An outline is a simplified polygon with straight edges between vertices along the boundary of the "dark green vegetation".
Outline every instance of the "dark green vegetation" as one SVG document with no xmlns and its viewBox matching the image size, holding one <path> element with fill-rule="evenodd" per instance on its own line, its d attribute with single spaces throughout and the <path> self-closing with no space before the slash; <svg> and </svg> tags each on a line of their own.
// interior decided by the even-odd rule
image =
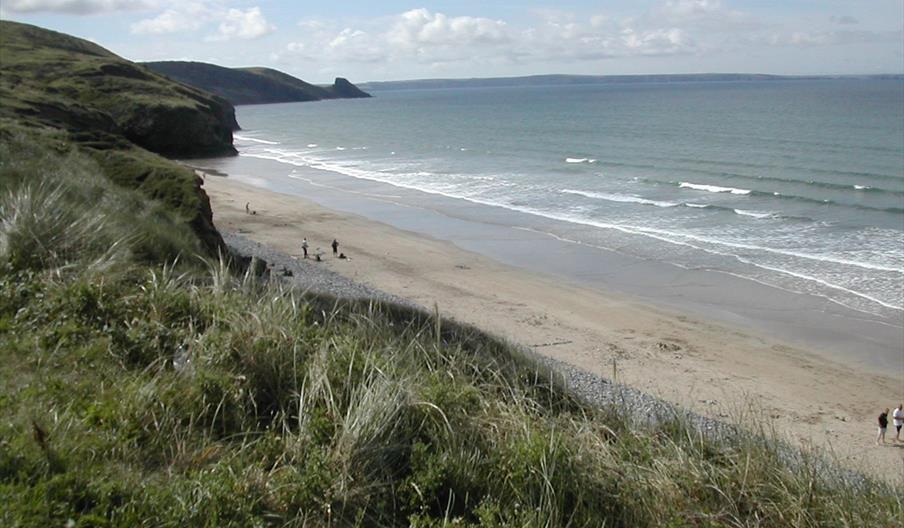
<svg viewBox="0 0 904 528">
<path fill-rule="evenodd" d="M 69 131 L 80 140 L 92 139 L 95 143 L 116 145 L 115 138 L 121 137 L 153 152 L 176 156 L 195 156 L 233 153 L 231 131 L 237 127 L 232 106 L 224 100 L 168 79 L 148 69 L 125 60 L 92 43 L 66 35 L 23 24 L 4 21 L 0 23 L 0 48 L 2 52 L 0 63 L 0 116 L 21 118 Z"/>
<path fill-rule="evenodd" d="M 360 90 L 344 78 L 337 78 L 333 86 L 323 87 L 311 84 L 277 70 L 266 68 L 228 68 L 211 64 L 196 62 L 167 61 L 143 63 L 150 69 L 184 83 L 218 95 L 237 105 L 311 101 L 340 98 L 362 98 L 371 96 Z"/>
<path fill-rule="evenodd" d="M 13 134 L 32 136 L 60 151 L 78 151 L 93 159 L 99 171 L 121 187 L 140 191 L 144 196 L 161 202 L 178 215 L 175 221 L 192 227 L 208 253 L 215 254 L 223 240 L 213 227 L 208 198 L 200 188 L 200 179 L 191 171 L 158 155 L 195 157 L 218 154 L 233 154 L 232 129 L 236 127 L 233 107 L 224 100 L 170 80 L 143 67 L 127 61 L 92 43 L 66 35 L 19 23 L 0 21 L 0 136 L 7 140 Z M 34 178 L 34 174 L 22 174 L 22 178 Z"/>
<path fill-rule="evenodd" d="M 851 484 L 819 471 L 806 455 L 794 469 L 784 464 L 776 443 L 767 439 L 712 441 L 677 418 L 656 431 L 635 430 L 621 407 L 598 409 L 584 405 L 515 348 L 478 332 L 408 308 L 307 297 L 249 274 L 235 276 L 224 263 L 192 256 L 202 245 L 173 209 L 134 190 L 109 185 L 96 158 L 67 143 L 60 132 L 38 134 L 26 128 L 0 134 L 0 505 L 1 526 L 110 526 L 484 526 L 488 527 L 713 526 L 900 526 L 903 499 L 891 489 L 868 480 Z"/>
</svg>

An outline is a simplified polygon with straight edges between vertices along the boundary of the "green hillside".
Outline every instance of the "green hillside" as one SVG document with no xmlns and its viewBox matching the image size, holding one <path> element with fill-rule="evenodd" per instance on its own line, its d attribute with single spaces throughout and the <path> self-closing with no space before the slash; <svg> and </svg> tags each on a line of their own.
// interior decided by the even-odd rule
<svg viewBox="0 0 904 528">
<path fill-rule="evenodd" d="M 325 87 L 317 86 L 274 69 L 257 67 L 243 68 L 230 68 L 199 62 L 166 61 L 143 63 L 150 69 L 179 81 L 216 94 L 236 105 L 311 101 L 341 98 L 365 98 L 371 96 L 360 90 L 345 79 L 337 78 L 333 86 Z"/>
<path fill-rule="evenodd" d="M 286 85 L 298 90 L 302 93 L 308 94 L 315 100 L 324 99 L 328 99 L 332 97 L 330 93 L 326 88 L 308 83 L 302 80 L 278 70 L 262 67 L 251 67 L 247 68 L 239 68 L 238 70 L 245 71 L 271 80 L 282 85 Z"/>
<path fill-rule="evenodd" d="M 18 118 L 68 130 L 76 134 L 94 133 L 99 141 L 106 141 L 108 135 L 120 136 L 148 150 L 166 155 L 183 156 L 233 154 L 231 132 L 237 127 L 232 106 L 225 101 L 193 88 L 174 82 L 143 67 L 127 61 L 92 43 L 62 34 L 23 24 L 3 21 L 0 26 L 0 97 L 3 101 L 0 116 Z"/>
<path fill-rule="evenodd" d="M 90 156 L 109 180 L 126 188 L 136 189 L 167 206 L 195 231 L 206 251 L 216 252 L 223 242 L 213 226 L 209 202 L 200 187 L 200 179 L 189 170 L 160 156 L 190 157 L 235 154 L 231 132 L 237 128 L 232 105 L 225 100 L 173 81 L 120 57 L 90 42 L 33 26 L 0 20 L 0 133 L 5 137 L 20 132 L 41 141 L 53 138 L 67 150 L 78 150 Z"/>
</svg>

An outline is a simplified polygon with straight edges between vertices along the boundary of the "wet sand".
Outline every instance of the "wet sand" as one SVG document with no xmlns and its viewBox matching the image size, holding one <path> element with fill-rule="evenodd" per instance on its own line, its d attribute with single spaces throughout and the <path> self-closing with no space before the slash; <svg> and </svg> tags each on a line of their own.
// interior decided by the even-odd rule
<svg viewBox="0 0 904 528">
<path fill-rule="evenodd" d="M 207 175 L 204 186 L 210 196 L 216 225 L 290 254 L 301 256 L 301 237 L 307 237 L 312 251 L 324 251 L 322 265 L 357 281 L 429 307 L 437 305 L 442 313 L 530 347 L 538 352 L 632 386 L 705 415 L 741 423 L 769 421 L 782 434 L 799 443 L 818 446 L 834 454 L 844 464 L 893 481 L 903 482 L 904 445 L 880 447 L 874 445 L 879 406 L 893 407 L 904 395 L 904 381 L 897 372 L 851 360 L 841 353 L 779 340 L 706 315 L 705 310 L 683 311 L 667 300 L 673 292 L 663 289 L 663 303 L 643 303 L 621 292 L 588 287 L 585 283 L 513 267 L 452 244 L 352 214 L 318 206 L 309 200 L 256 187 L 254 177 Z M 334 259 L 328 244 L 337 237 L 348 260 Z M 529 253 L 537 235 L 525 230 L 523 244 Z M 248 201 L 257 214 L 251 216 L 244 211 Z M 776 313 L 776 325 L 791 324 Z M 421 222 L 440 221 L 422 214 Z M 644 270 L 637 269 L 638 281 L 644 280 Z M 484 238 L 473 243 L 492 244 Z"/>
</svg>

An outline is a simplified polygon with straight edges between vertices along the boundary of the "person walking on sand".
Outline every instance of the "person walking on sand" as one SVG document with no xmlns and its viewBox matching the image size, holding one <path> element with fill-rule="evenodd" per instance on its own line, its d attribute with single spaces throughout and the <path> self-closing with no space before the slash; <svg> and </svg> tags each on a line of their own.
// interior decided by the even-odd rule
<svg viewBox="0 0 904 528">
<path fill-rule="evenodd" d="M 331 244 L 332 249 L 334 256 L 337 256 L 338 252 L 339 242 L 335 239 L 334 239 Z"/>
<path fill-rule="evenodd" d="M 250 214 L 250 202 L 246 202 L 245 207 L 246 214 Z"/>
<path fill-rule="evenodd" d="M 880 445 L 880 439 L 882 444 L 886 444 L 885 438 L 888 422 L 888 417 L 889 409 L 886 408 L 878 417 L 878 435 L 876 441 L 876 445 Z"/>
<path fill-rule="evenodd" d="M 901 441 L 900 437 L 902 426 L 904 426 L 904 404 L 900 404 L 895 409 L 893 413 L 893 421 L 896 431 L 895 442 L 899 442 Z"/>
<path fill-rule="evenodd" d="M 301 245 L 303 253 L 303 258 L 306 259 L 308 258 L 308 243 L 306 238 L 303 238 Z"/>
</svg>

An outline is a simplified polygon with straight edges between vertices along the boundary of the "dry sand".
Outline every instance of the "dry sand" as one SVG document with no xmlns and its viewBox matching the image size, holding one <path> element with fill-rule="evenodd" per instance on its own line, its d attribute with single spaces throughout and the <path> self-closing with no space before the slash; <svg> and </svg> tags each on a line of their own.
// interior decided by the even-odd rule
<svg viewBox="0 0 904 528">
<path fill-rule="evenodd" d="M 207 175 L 204 187 L 211 198 L 215 225 L 287 253 L 300 256 L 301 237 L 307 237 L 313 253 L 319 247 L 325 252 L 322 265 L 357 281 L 430 307 L 437 305 L 443 314 L 528 346 L 541 353 L 601 375 L 629 385 L 708 416 L 739 423 L 762 423 L 764 418 L 783 435 L 801 444 L 829 449 L 843 464 L 904 485 L 904 444 L 875 446 L 876 418 L 883 406 L 893 407 L 904 398 L 904 381 L 831 361 L 817 351 L 792 347 L 765 337 L 619 297 L 612 294 L 506 266 L 448 243 L 348 214 L 334 212 L 303 199 L 257 188 L 223 177 Z M 329 245 L 334 236 L 350 260 L 334 259 Z M 245 213 L 245 202 L 253 204 L 255 215 Z"/>
</svg>

